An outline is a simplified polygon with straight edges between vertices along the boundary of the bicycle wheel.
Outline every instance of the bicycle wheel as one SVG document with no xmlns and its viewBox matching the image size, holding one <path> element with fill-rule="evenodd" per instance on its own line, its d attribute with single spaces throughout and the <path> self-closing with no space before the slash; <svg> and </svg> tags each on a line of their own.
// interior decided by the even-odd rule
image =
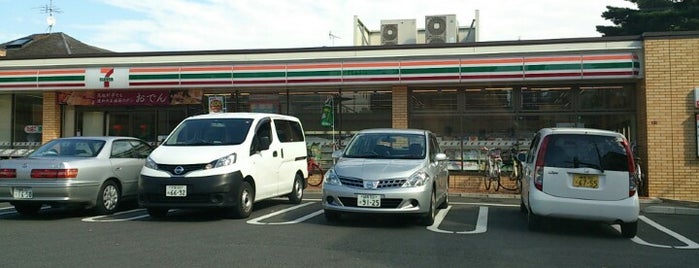
<svg viewBox="0 0 699 268">
<path fill-rule="evenodd" d="M 307 178 L 308 185 L 316 187 L 321 185 L 323 181 L 324 172 L 320 166 L 316 164 L 312 164 L 309 171 L 308 180 Z"/>
<path fill-rule="evenodd" d="M 484 178 L 483 176 L 484 182 L 485 190 L 489 190 L 491 186 L 492 181 L 491 178 L 490 174 L 491 172 L 489 167 L 487 165 L 484 171 Z"/>
<path fill-rule="evenodd" d="M 495 173 L 493 178 L 495 181 L 495 191 L 497 192 L 500 188 L 502 186 L 501 181 L 501 172 L 499 168 L 496 168 Z"/>
</svg>

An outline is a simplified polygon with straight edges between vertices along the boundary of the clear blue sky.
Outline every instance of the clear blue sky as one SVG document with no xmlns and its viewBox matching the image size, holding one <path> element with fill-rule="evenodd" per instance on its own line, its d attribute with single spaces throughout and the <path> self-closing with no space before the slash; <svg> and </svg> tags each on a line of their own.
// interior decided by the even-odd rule
<svg viewBox="0 0 699 268">
<path fill-rule="evenodd" d="M 371 30 L 379 30 L 381 19 L 416 19 L 418 28 L 424 28 L 424 17 L 428 15 L 456 14 L 460 25 L 469 26 L 477 9 L 480 13 L 480 41 L 524 40 L 600 36 L 595 29 L 595 25 L 612 25 L 601 17 L 607 6 L 636 7 L 625 0 L 589 0 L 579 1 L 557 0 L 318 0 L 140 0 L 53 0 L 53 6 L 61 12 L 54 13 L 55 23 L 51 32 L 63 32 L 87 44 L 118 52 L 141 51 L 161 51 L 308 47 L 352 45 L 353 19 L 354 14 Z M 32 34 L 48 32 L 47 14 L 42 12 L 45 7 L 49 6 L 50 0 L 0 0 L 0 44 Z M 329 39 L 329 32 L 340 38 Z"/>
</svg>

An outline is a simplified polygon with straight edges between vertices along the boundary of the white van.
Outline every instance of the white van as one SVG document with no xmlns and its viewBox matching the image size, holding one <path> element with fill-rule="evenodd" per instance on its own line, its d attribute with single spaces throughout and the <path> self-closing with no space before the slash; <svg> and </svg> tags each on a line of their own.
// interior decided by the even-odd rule
<svg viewBox="0 0 699 268">
<path fill-rule="evenodd" d="M 303 128 L 298 118 L 284 115 L 260 113 L 213 113 L 186 118 L 175 128 L 159 147 L 154 150 L 146 160 L 139 181 L 139 204 L 146 208 L 151 217 L 165 217 L 170 208 L 223 208 L 227 216 L 237 218 L 247 218 L 252 210 L 254 202 L 280 196 L 287 196 L 292 203 L 300 203 L 302 199 L 307 177 L 307 153 Z"/>
</svg>

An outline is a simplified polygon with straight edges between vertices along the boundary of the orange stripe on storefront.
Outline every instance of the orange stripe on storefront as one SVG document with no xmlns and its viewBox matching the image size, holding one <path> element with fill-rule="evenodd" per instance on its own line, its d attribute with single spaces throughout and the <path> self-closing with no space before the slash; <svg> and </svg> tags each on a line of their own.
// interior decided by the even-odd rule
<svg viewBox="0 0 699 268">
<path fill-rule="evenodd" d="M 181 70 L 183 72 L 209 72 L 213 71 L 214 72 L 223 71 L 227 72 L 232 71 L 232 66 L 204 66 L 202 67 L 182 67 Z"/>
<path fill-rule="evenodd" d="M 523 58 L 500 58 L 498 59 L 469 59 L 461 60 L 461 64 L 502 64 L 515 63 L 519 64 L 523 63 Z"/>
<path fill-rule="evenodd" d="M 446 60 L 444 61 L 414 61 L 400 62 L 401 67 L 402 66 L 410 67 L 419 66 L 428 66 L 449 65 L 459 65 L 461 61 L 457 60 Z"/>
<path fill-rule="evenodd" d="M 239 66 L 233 66 L 233 71 L 260 71 L 279 70 L 285 70 L 287 66 L 283 65 L 243 65 Z"/>
<path fill-rule="evenodd" d="M 341 68 L 342 66 L 341 64 L 335 63 L 333 64 L 307 64 L 291 65 L 287 65 L 287 69 L 291 70 L 308 69 L 318 69 Z"/>
<path fill-rule="evenodd" d="M 554 62 L 564 62 L 577 61 L 577 62 L 581 61 L 581 56 L 566 56 L 562 57 L 538 57 L 524 58 L 524 62 L 527 63 L 531 63 L 533 62 L 537 63 Z"/>
<path fill-rule="evenodd" d="M 131 73 L 148 73 L 167 72 L 177 72 L 181 69 L 178 67 L 162 67 L 160 68 L 133 68 L 129 69 L 130 74 Z"/>
<path fill-rule="evenodd" d="M 401 65 L 397 62 L 361 62 L 363 63 L 355 62 L 351 62 L 347 63 L 342 63 L 343 68 L 360 68 L 364 67 L 367 68 L 388 67 L 398 67 Z"/>
<path fill-rule="evenodd" d="M 65 75 L 70 74 L 84 74 L 86 70 L 82 69 L 65 69 L 63 70 L 39 70 L 38 74 L 41 75 L 57 75 L 61 74 Z"/>
<path fill-rule="evenodd" d="M 38 70 L 32 70 L 28 71 L 0 71 L 0 76 L 5 76 L 22 75 L 36 75 L 38 72 Z"/>
<path fill-rule="evenodd" d="M 634 59 L 634 55 L 628 54 L 624 54 L 626 55 L 597 55 L 583 56 L 583 60 L 629 60 Z"/>
</svg>

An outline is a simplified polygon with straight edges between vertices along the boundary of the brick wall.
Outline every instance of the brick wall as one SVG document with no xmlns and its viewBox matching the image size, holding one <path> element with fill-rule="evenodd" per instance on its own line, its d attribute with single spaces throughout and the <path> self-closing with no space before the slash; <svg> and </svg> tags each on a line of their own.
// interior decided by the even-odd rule
<svg viewBox="0 0 699 268">
<path fill-rule="evenodd" d="M 695 113 L 699 111 L 694 108 L 694 88 L 699 86 L 699 36 L 660 36 L 646 37 L 644 41 L 644 63 L 645 85 L 638 90 L 645 90 L 638 107 L 646 109 L 647 113 L 639 116 L 641 130 L 646 129 L 646 144 L 647 160 L 646 167 L 649 195 L 653 197 L 695 201 L 699 201 L 699 160 L 697 156 L 697 139 Z"/>
<path fill-rule="evenodd" d="M 407 87 L 403 86 L 397 86 L 392 88 L 392 128 L 408 128 L 408 92 Z"/>
<path fill-rule="evenodd" d="M 53 139 L 60 137 L 60 133 L 61 117 L 60 108 L 57 104 L 57 92 L 44 92 L 43 95 L 42 135 L 42 144 L 47 142 Z"/>
</svg>

